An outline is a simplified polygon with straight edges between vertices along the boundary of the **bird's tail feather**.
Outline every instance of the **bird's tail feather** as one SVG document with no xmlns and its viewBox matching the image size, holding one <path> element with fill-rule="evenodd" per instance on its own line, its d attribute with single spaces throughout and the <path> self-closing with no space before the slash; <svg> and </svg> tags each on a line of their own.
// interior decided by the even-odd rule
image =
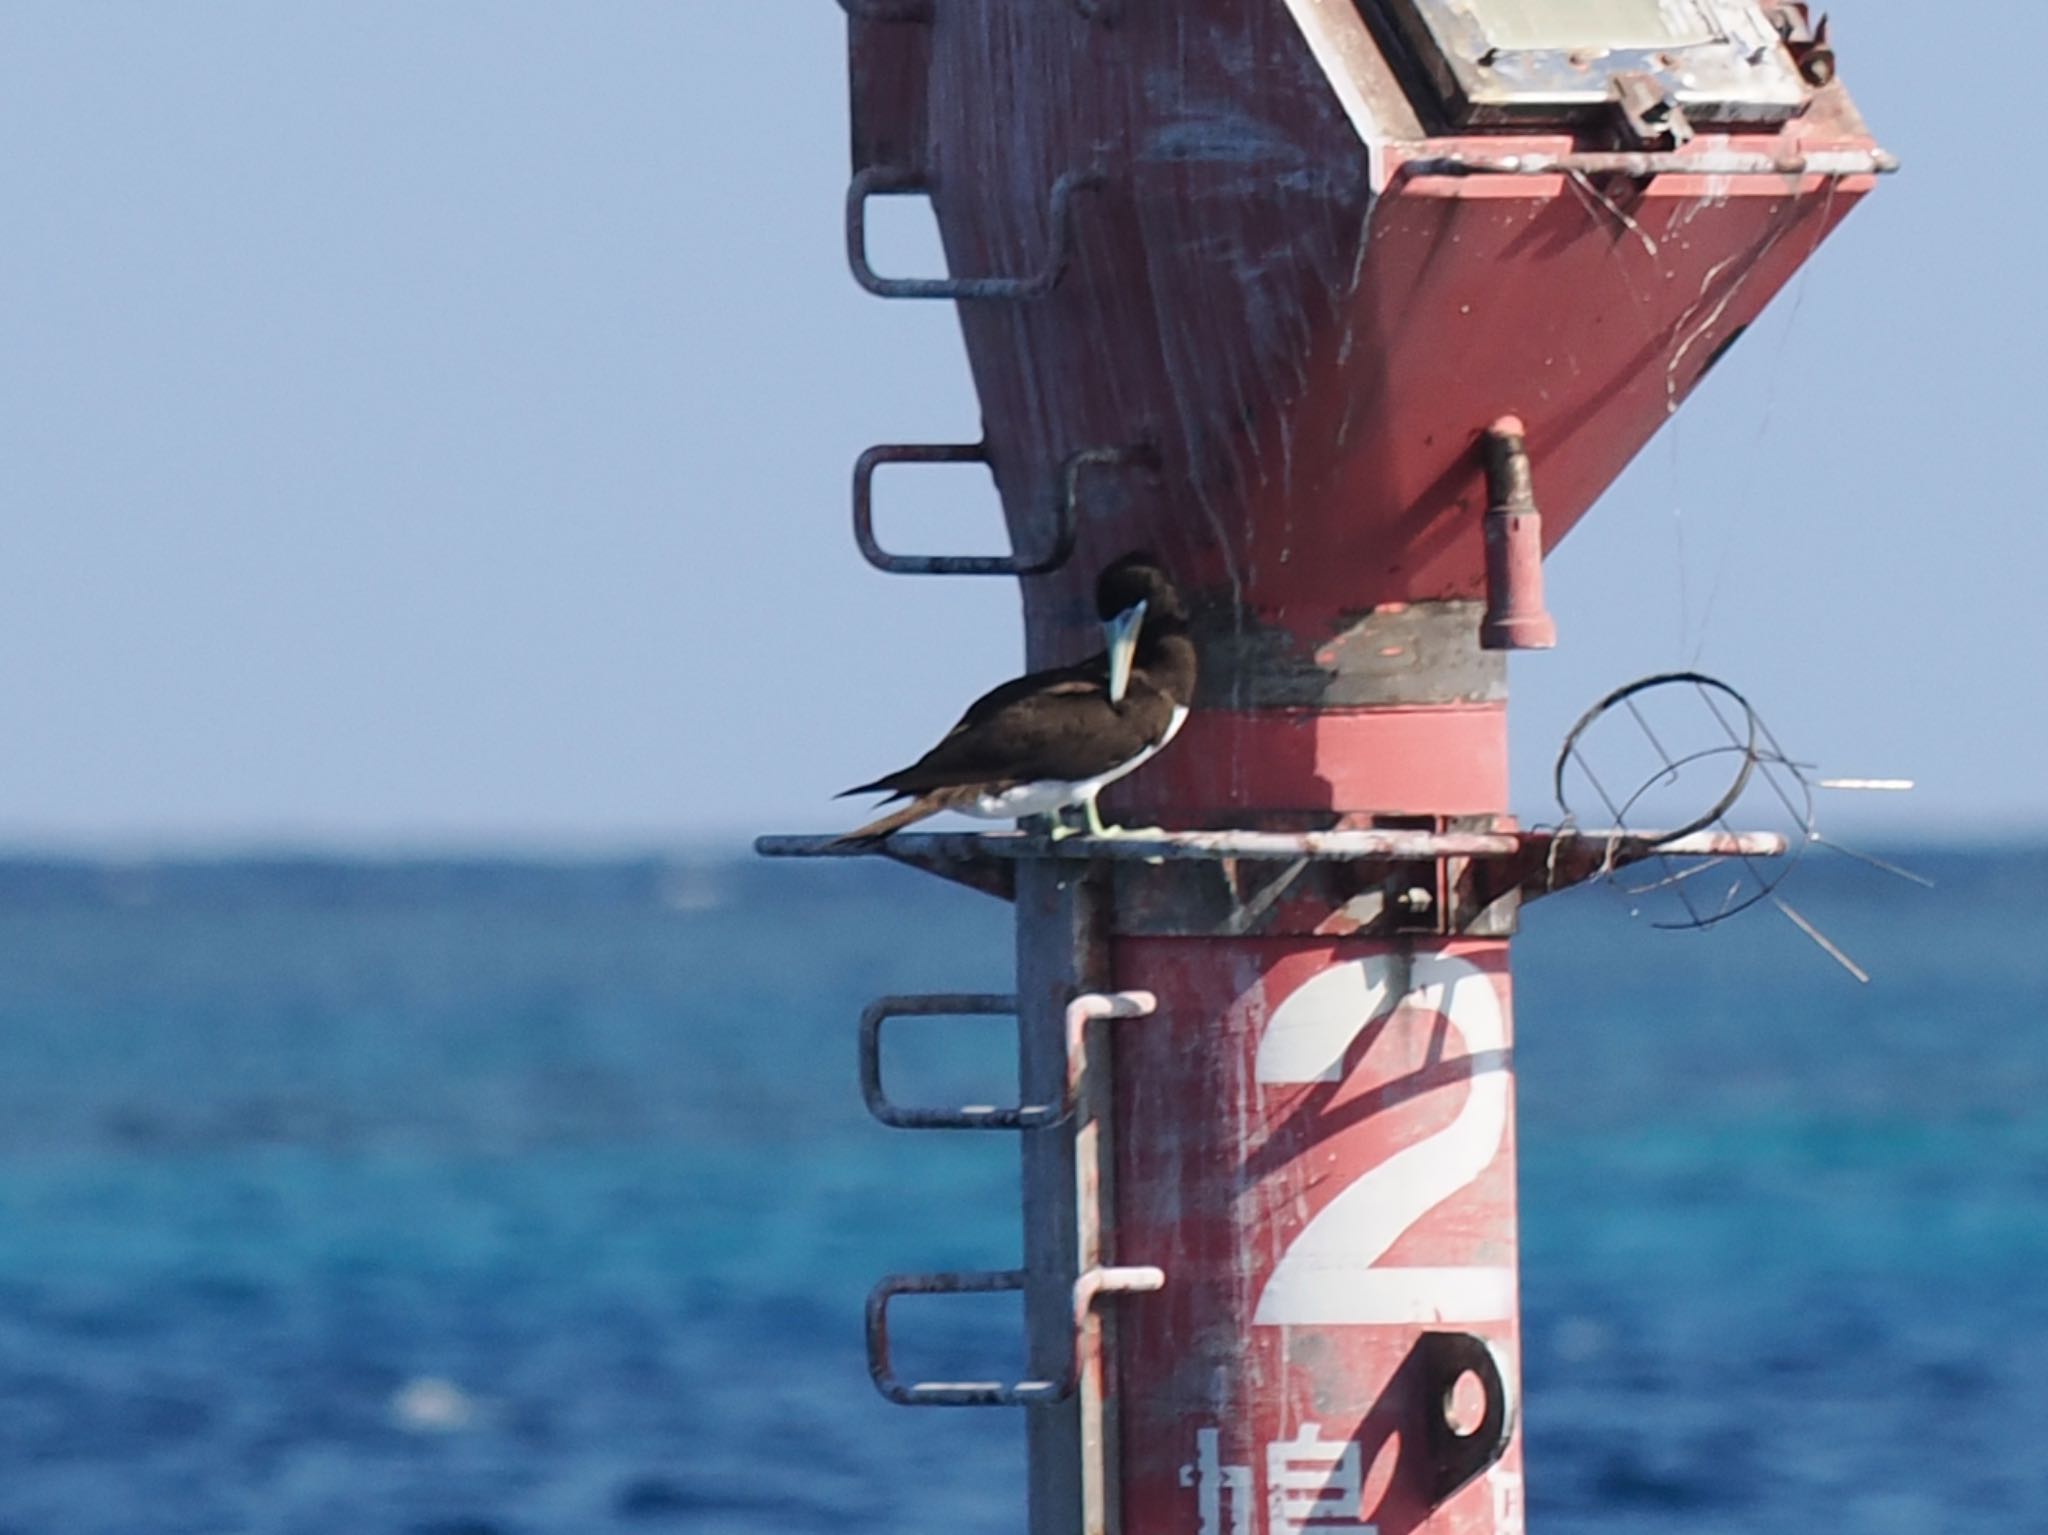
<svg viewBox="0 0 2048 1535">
<path fill-rule="evenodd" d="M 892 797 L 903 797 L 903 791 L 896 789 L 890 778 L 885 778 L 873 782 L 853 787 L 835 794 L 834 798 L 845 798 L 871 793 L 890 792 Z"/>
<path fill-rule="evenodd" d="M 974 791 L 955 788 L 945 788 L 922 794 L 907 804 L 834 840 L 834 846 L 876 842 L 907 826 L 972 800 Z"/>
</svg>

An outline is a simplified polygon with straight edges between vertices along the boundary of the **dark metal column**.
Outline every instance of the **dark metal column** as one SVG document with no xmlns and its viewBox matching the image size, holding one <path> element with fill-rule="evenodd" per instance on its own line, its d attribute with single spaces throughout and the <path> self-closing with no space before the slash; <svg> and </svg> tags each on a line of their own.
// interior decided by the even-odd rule
<svg viewBox="0 0 2048 1535">
<path fill-rule="evenodd" d="M 1033 860 L 1017 868 L 1017 983 L 1020 1030 L 1020 1082 L 1024 1101 L 1053 1101 L 1065 1089 L 1068 1065 L 1064 1020 L 1070 999 L 1108 984 L 1103 882 L 1089 865 Z M 1085 1100 L 1073 1123 L 1025 1133 L 1021 1140 L 1024 1266 L 1031 1277 L 1025 1296 L 1031 1374 L 1056 1379 L 1074 1360 L 1072 1286 L 1084 1266 L 1076 1220 L 1077 1145 L 1096 1143 Z M 1084 1502 L 1102 1503 L 1098 1471 L 1088 1468 L 1084 1439 L 1100 1440 L 1101 1395 L 1087 1388 L 1088 1371 L 1073 1399 L 1026 1410 L 1030 1466 L 1029 1535 L 1079 1535 Z"/>
</svg>

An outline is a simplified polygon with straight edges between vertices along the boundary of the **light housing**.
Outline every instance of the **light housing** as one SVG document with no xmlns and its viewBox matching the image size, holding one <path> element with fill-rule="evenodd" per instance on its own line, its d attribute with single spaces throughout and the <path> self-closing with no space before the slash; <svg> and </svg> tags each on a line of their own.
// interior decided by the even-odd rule
<svg viewBox="0 0 2048 1535">
<path fill-rule="evenodd" d="M 1801 112 L 1809 91 L 1776 26 L 1756 0 L 1357 0 L 1363 9 L 1392 16 L 1420 67 L 1441 93 L 1443 108 L 1456 126 L 1577 123 L 1611 108 L 1622 76 L 1647 77 L 1694 122 L 1779 124 Z"/>
</svg>

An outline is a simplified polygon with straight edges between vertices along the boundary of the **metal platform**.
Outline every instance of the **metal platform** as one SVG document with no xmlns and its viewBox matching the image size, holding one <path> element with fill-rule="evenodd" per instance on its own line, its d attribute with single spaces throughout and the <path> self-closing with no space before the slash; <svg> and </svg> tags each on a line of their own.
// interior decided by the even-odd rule
<svg viewBox="0 0 2048 1535">
<path fill-rule="evenodd" d="M 1321 865 L 1384 866 L 1440 864 L 1447 861 L 1492 866 L 1495 876 L 1487 881 L 1495 892 L 1512 887 L 1525 899 L 1562 890 L 1651 859 L 1750 860 L 1781 857 L 1790 851 L 1790 839 L 1775 833 L 1696 832 L 1687 834 L 1566 828 L 1519 831 L 1436 831 L 1393 829 L 1285 832 L 1251 831 L 1134 831 L 1108 839 L 1079 834 L 1055 840 L 1042 832 L 1010 831 L 901 834 L 874 842 L 851 842 L 823 835 L 771 835 L 756 839 L 756 853 L 769 858 L 886 858 L 1006 899 L 1013 898 L 1017 863 L 1041 860 L 1080 865 L 1153 866 L 1173 864 L 1316 866 Z"/>
<path fill-rule="evenodd" d="M 1017 831 L 904 834 L 861 844 L 820 835 L 769 835 L 756 839 L 755 850 L 760 856 L 779 858 L 884 856 L 915 863 L 993 859 L 1049 858 L 1080 861 L 1176 862 L 1225 860 L 1276 861 L 1400 862 L 1444 858 L 1510 858 L 1586 852 L 1617 867 L 1657 856 L 1701 858 L 1777 857 L 1790 850 L 1787 837 L 1770 833 L 1697 833 L 1676 837 L 1652 831 L 1538 830 L 1519 832 L 1431 832 L 1407 830 L 1369 830 L 1286 833 L 1249 831 L 1179 832 L 1147 830 L 1109 838 L 1077 835 L 1056 840 L 1042 834 Z"/>
</svg>

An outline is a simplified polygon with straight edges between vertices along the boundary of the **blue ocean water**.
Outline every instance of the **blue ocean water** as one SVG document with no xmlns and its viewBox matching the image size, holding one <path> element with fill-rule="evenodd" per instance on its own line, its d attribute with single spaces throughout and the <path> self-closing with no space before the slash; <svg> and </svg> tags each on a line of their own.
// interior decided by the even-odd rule
<svg viewBox="0 0 2048 1535">
<path fill-rule="evenodd" d="M 892 1135 L 864 1118 L 853 1078 L 854 1016 L 877 992 L 1009 986 L 1008 909 L 895 869 L 653 860 L 589 865 L 271 862 L 0 867 L 0 1535 L 495 1535 L 676 1529 L 716 1535 L 1018 1531 L 1022 1436 L 1008 1412 L 911 1413 L 880 1401 L 863 1372 L 861 1298 L 885 1269 L 1015 1262 L 1014 1147 L 1006 1138 Z M 1649 932 L 1611 891 L 1562 896 L 1531 910 L 1518 962 L 1531 1521 L 1545 1535 L 2048 1528 L 2048 1463 L 2032 1434 L 2048 1310 L 2048 854 L 1918 856 L 1940 889 L 1923 893 L 1841 860 L 1801 870 L 1797 901 L 1876 973 L 1860 988 L 1785 923 L 1759 914 L 1705 937 Z M 994 1024 L 904 1029 L 897 1054 L 904 1097 L 1001 1093 L 1011 1044 Z M 1008 1368 L 1007 1320 L 964 1303 L 916 1310 L 910 1360 Z"/>
</svg>

